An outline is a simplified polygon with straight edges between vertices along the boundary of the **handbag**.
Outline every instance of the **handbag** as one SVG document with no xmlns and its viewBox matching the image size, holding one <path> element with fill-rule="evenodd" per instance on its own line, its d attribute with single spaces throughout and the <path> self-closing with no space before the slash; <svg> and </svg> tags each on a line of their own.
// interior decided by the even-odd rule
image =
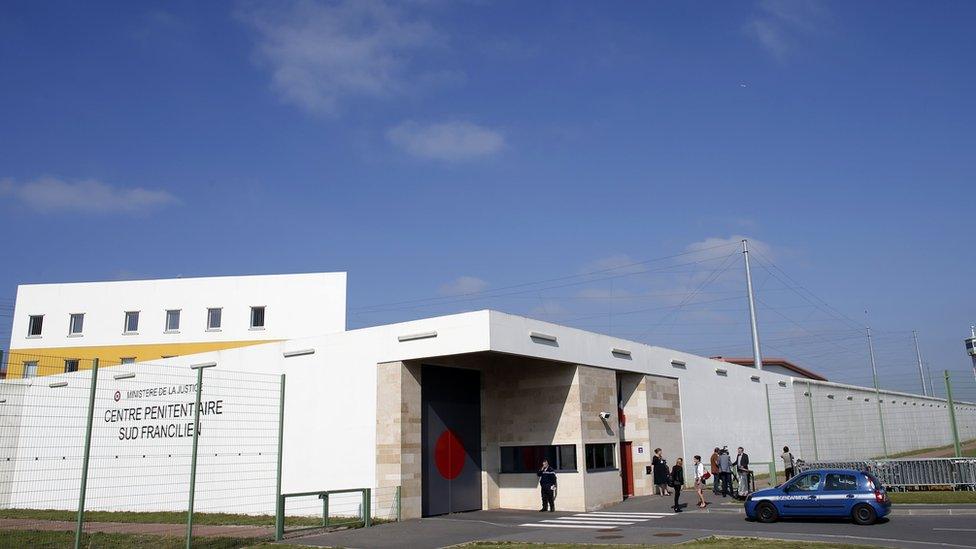
<svg viewBox="0 0 976 549">
<path fill-rule="evenodd" d="M 704 481 L 709 479 L 711 476 L 710 472 L 706 471 L 707 472 L 704 472 L 700 478 Z"/>
</svg>

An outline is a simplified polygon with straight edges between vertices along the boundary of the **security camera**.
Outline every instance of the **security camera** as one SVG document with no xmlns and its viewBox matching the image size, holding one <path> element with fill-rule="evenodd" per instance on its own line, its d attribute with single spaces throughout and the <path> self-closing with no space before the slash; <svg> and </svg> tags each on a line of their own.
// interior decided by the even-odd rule
<svg viewBox="0 0 976 549">
<path fill-rule="evenodd" d="M 599 416 L 601 417 L 599 418 L 606 420 L 610 419 L 611 415 L 609 412 L 600 412 Z"/>
</svg>

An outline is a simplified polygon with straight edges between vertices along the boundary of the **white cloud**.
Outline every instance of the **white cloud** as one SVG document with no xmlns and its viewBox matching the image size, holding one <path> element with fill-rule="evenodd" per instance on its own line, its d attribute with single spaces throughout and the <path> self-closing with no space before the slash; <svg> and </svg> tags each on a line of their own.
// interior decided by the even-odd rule
<svg viewBox="0 0 976 549">
<path fill-rule="evenodd" d="M 483 292 L 488 286 L 487 282 L 479 278 L 471 276 L 461 276 L 441 286 L 439 290 L 441 295 L 448 296 L 457 296 Z"/>
<path fill-rule="evenodd" d="M 271 72 L 272 87 L 285 101 L 317 114 L 334 114 L 341 99 L 350 96 L 382 97 L 402 92 L 408 81 L 430 80 L 426 74 L 408 74 L 412 54 L 438 43 L 441 39 L 427 21 L 409 18 L 396 6 L 380 0 L 351 0 L 326 3 L 299 0 L 292 2 L 277 2 L 249 4 L 238 12 L 239 19 L 257 32 L 256 54 L 258 62 Z"/>
<path fill-rule="evenodd" d="M 744 25 L 744 32 L 754 39 L 771 55 L 780 61 L 784 61 L 794 49 L 796 34 L 811 34 L 817 31 L 826 15 L 826 10 L 819 0 L 761 0 L 758 4 L 758 13 Z"/>
<path fill-rule="evenodd" d="M 456 121 L 423 125 L 408 121 L 387 130 L 386 137 L 394 145 L 411 155 L 419 158 L 452 162 L 470 160 L 490 156 L 500 152 L 505 146 L 505 138 L 500 132 L 468 122 Z"/>
<path fill-rule="evenodd" d="M 120 213 L 129 214 L 141 212 L 175 203 L 179 200 L 167 191 L 145 189 L 140 187 L 126 188 L 113 186 L 94 179 L 69 181 L 52 177 L 43 177 L 30 181 L 19 183 L 11 179 L 0 180 L 0 195 L 10 195 L 31 209 L 42 212 L 73 211 L 87 213 Z"/>
</svg>

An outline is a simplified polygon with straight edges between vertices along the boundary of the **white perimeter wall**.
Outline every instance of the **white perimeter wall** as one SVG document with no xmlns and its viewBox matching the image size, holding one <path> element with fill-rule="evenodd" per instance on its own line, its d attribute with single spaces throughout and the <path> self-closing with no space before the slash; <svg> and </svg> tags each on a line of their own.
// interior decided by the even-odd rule
<svg viewBox="0 0 976 549">
<path fill-rule="evenodd" d="M 794 387 L 792 378 L 777 374 L 500 313 L 482 311 L 170 359 L 158 362 L 171 371 L 191 376 L 190 364 L 214 361 L 219 365 L 206 373 L 233 378 L 234 372 L 286 375 L 283 470 L 283 493 L 375 486 L 376 367 L 377 363 L 491 350 L 573 363 L 678 378 L 680 390 L 683 443 L 688 461 L 695 453 L 707 457 L 714 446 L 744 446 L 754 462 L 770 461 L 783 445 L 800 446 L 799 456 L 807 457 L 804 411 L 808 405 L 803 396 L 805 384 Z M 170 491 L 179 491 L 186 462 L 159 460 L 147 468 L 137 452 L 119 453 L 118 471 L 138 471 L 137 475 L 102 475 L 90 481 L 92 489 L 103 495 L 96 508 L 150 506 L 161 498 L 133 493 L 133 476 L 156 476 L 173 479 Z M 857 430 L 864 420 L 853 403 L 850 416 L 836 413 L 836 406 L 847 402 L 846 395 L 871 391 L 814 382 L 815 407 L 825 407 L 838 422 L 828 436 L 817 423 L 821 456 L 842 454 L 852 437 L 868 440 L 872 432 Z M 66 418 L 61 412 L 19 417 L 0 405 L 0 421 L 4 434 L 41 429 L 63 434 L 61 445 L 80 457 L 82 413 Z M 951 443 L 944 422 L 945 409 L 909 406 L 898 423 L 914 422 L 897 450 Z M 30 460 L 16 459 L 13 467 L 0 459 L 0 479 L 18 478 L 16 486 L 60 486 L 60 495 L 44 507 L 72 509 L 77 502 L 77 487 L 63 477 L 45 479 L 30 475 Z M 217 492 L 199 495 L 202 501 L 219 501 L 219 494 L 243 490 L 249 497 L 226 502 L 226 512 L 272 513 L 274 508 L 273 493 L 262 499 L 247 479 L 228 475 Z M 46 384 L 57 379 L 82 380 L 87 371 L 72 374 L 0 383 L 3 398 L 18 399 L 24 391 L 33 404 L 56 407 L 60 404 Z M 228 388 L 227 421 L 247 417 L 248 388 Z M 774 410 L 775 451 L 771 453 L 765 393 L 768 384 L 772 401 L 789 403 Z M 240 446 L 242 453 L 267 444 L 265 436 L 241 427 Z M 148 366 L 101 368 L 103 380 L 116 371 L 135 371 L 141 384 L 152 382 Z M 30 490 L 16 489 L 8 506 L 37 507 Z M 24 457 L 40 449 L 4 443 L 2 451 Z M 542 343 L 528 337 L 531 330 L 557 335 L 557 344 Z M 115 428 L 98 425 L 100 438 L 110 450 Z M 438 337 L 400 342 L 397 336 L 436 331 Z M 285 358 L 282 353 L 314 348 L 314 354 Z M 612 347 L 631 350 L 629 359 L 611 355 Z M 973 429 L 974 411 L 959 420 Z M 835 399 L 817 398 L 827 391 L 836 391 Z M 99 402 L 95 419 L 111 402 Z M 154 441 L 157 453 L 166 443 Z M 66 462 L 67 470 L 75 471 L 73 462 Z"/>
<path fill-rule="evenodd" d="M 850 460 L 883 457 L 885 449 L 881 437 L 882 433 L 876 393 L 873 389 L 835 383 L 798 381 L 794 385 L 794 398 L 797 421 L 796 455 L 808 460 Z M 881 390 L 880 394 L 885 428 L 885 439 L 889 455 L 913 450 L 950 445 L 953 441 L 948 407 L 945 400 L 918 395 Z M 976 439 L 976 405 L 966 402 L 957 402 L 956 421 L 960 440 Z M 814 429 L 816 429 L 816 453 L 813 446 Z M 811 422 L 811 403 L 814 418 Z"/>
<path fill-rule="evenodd" d="M 418 321 L 316 337 L 192 355 L 140 364 L 100 368 L 99 396 L 95 410 L 94 437 L 100 455 L 113 456 L 109 466 L 89 479 L 89 509 L 185 510 L 188 481 L 188 439 L 147 441 L 144 445 L 117 441 L 119 424 L 104 422 L 105 409 L 127 406 L 125 397 L 116 405 L 113 391 L 165 384 L 177 377 L 196 382 L 190 365 L 215 361 L 219 366 L 205 371 L 203 400 L 225 397 L 227 429 L 238 434 L 240 452 L 253 454 L 267 447 L 269 432 L 228 423 L 236 419 L 266 419 L 265 415 L 248 415 L 249 403 L 266 402 L 267 394 L 233 381 L 247 378 L 238 373 L 286 374 L 285 418 L 282 492 L 375 487 L 375 439 L 376 365 L 394 355 L 403 359 L 488 350 L 487 311 L 446 317 L 437 321 L 438 338 L 400 343 L 396 336 L 428 330 L 431 321 Z M 0 419 L 0 506 L 63 509 L 76 509 L 89 371 L 0 383 Z M 209 465 L 198 472 L 198 511 L 274 514 L 274 484 L 247 478 L 275 476 L 274 466 L 261 455 L 246 475 L 239 473 L 234 456 L 211 460 L 206 436 L 200 436 L 200 453 Z M 225 390 L 208 393 L 208 377 L 219 378 Z M 283 352 L 314 348 L 316 353 L 284 359 Z M 115 373 L 136 371 L 134 380 L 113 380 Z M 147 461 L 141 455 L 161 455 L 171 448 L 175 456 Z M 47 384 L 68 379 L 70 388 L 51 389 Z M 32 457 L 48 460 L 44 468 L 34 467 Z M 218 484 L 203 482 L 208 477 L 221 479 Z M 210 418 L 202 417 L 203 434 Z M 69 393 L 73 405 L 65 407 Z M 51 459 L 62 465 L 53 468 Z"/>
<path fill-rule="evenodd" d="M 10 344 L 12 349 L 260 340 L 278 340 L 341 332 L 345 330 L 346 272 L 299 274 L 242 276 L 107 282 L 23 285 L 18 287 Z M 181 323 L 179 333 L 165 333 L 165 316 L 168 309 L 181 309 Z M 266 306 L 265 326 L 264 330 L 250 329 L 250 306 Z M 123 334 L 125 311 L 140 311 L 138 334 Z M 82 336 L 68 335 L 69 315 L 84 312 L 84 329 Z M 207 331 L 207 308 L 223 308 L 220 331 Z M 30 315 L 44 315 L 42 337 L 27 337 Z"/>
</svg>

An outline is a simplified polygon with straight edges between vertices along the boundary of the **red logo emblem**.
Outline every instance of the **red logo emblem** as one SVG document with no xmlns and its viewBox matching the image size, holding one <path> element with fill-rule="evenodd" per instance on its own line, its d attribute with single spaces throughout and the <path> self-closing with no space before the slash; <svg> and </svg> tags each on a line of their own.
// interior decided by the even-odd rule
<svg viewBox="0 0 976 549">
<path fill-rule="evenodd" d="M 466 453 L 460 440 L 454 432 L 448 429 L 443 432 L 439 437 L 435 446 L 435 462 L 438 470 L 442 477 L 448 480 L 452 480 L 458 477 L 462 471 L 465 463 Z"/>
<path fill-rule="evenodd" d="M 120 401 L 121 397 L 120 391 L 115 391 L 114 395 L 114 399 L 116 402 Z"/>
</svg>

